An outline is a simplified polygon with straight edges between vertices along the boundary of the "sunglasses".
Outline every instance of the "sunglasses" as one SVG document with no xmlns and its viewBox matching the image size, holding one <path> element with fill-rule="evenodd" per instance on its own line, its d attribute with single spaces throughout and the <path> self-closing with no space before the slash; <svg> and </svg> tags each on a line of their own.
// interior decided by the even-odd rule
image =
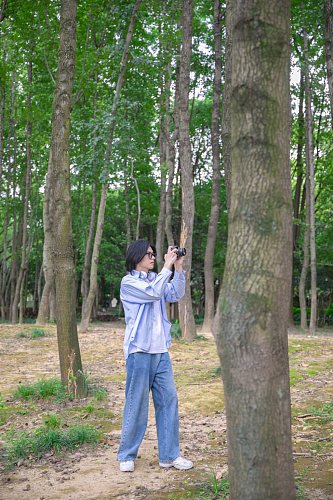
<svg viewBox="0 0 333 500">
<path fill-rule="evenodd" d="M 149 259 L 156 258 L 156 253 L 151 252 L 147 252 L 146 255 L 148 255 Z"/>
</svg>

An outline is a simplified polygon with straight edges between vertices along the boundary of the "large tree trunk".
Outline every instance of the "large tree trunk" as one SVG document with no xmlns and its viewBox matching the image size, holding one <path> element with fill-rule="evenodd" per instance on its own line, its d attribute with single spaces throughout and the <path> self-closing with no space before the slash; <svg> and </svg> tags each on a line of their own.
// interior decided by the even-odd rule
<svg viewBox="0 0 333 500">
<path fill-rule="evenodd" d="M 317 320 L 317 272 L 316 253 L 315 230 L 315 185 L 314 162 L 313 131 L 311 101 L 310 74 L 308 55 L 308 37 L 306 32 L 304 32 L 304 45 L 305 67 L 305 91 L 306 103 L 305 107 L 306 127 L 306 160 L 308 180 L 309 194 L 308 200 L 309 202 L 309 213 L 310 249 L 310 259 L 311 281 L 311 310 L 309 331 L 311 335 L 315 335 Z"/>
<path fill-rule="evenodd" d="M 190 286 L 191 276 L 192 251 L 193 224 L 195 207 L 194 200 L 193 175 L 189 129 L 190 114 L 189 113 L 189 99 L 190 67 L 192 47 L 192 30 L 193 4 L 192 0 L 183 0 L 182 27 L 182 43 L 180 59 L 179 78 L 179 157 L 181 169 L 182 205 L 182 214 L 180 240 L 180 246 L 186 247 L 187 253 L 184 262 L 184 266 L 186 273 L 186 289 L 184 298 L 179 302 L 180 320 L 180 324 L 183 337 L 188 340 L 192 340 L 196 335 L 196 331 L 192 305 L 191 290 Z"/>
<path fill-rule="evenodd" d="M 90 282 L 89 291 L 82 314 L 81 322 L 79 327 L 81 332 L 86 332 L 88 328 L 97 289 L 97 267 L 99 255 L 99 251 L 103 233 L 106 202 L 108 189 L 107 183 L 103 184 L 99 208 L 98 215 L 97 225 L 92 256 L 90 275 Z M 105 156 L 104 175 L 107 177 L 109 162 L 110 160 L 116 121 L 116 114 L 117 110 L 125 74 L 131 39 L 133 34 L 134 26 L 138 11 L 142 0 L 136 0 L 130 21 L 125 43 L 120 67 L 120 71 L 117 83 L 111 111 L 109 135 Z"/>
<path fill-rule="evenodd" d="M 81 358 L 77 333 L 76 312 L 75 270 L 73 253 L 70 184 L 70 169 L 69 146 L 71 99 L 75 67 L 76 35 L 76 22 L 77 4 L 76 0 L 62 0 L 60 16 L 60 41 L 58 55 L 58 64 L 55 93 L 53 106 L 50 172 L 51 176 L 52 196 L 54 201 L 53 248 L 52 253 L 54 268 L 56 295 L 57 325 L 57 334 L 61 376 L 62 383 L 66 386 L 69 392 L 76 396 L 84 396 L 87 389 L 82 368 Z"/>
<path fill-rule="evenodd" d="M 325 51 L 326 59 L 327 75 L 329 91 L 330 102 L 331 116 L 331 125 L 333 129 L 333 0 L 325 0 L 324 5 L 325 27 Z"/>
<path fill-rule="evenodd" d="M 223 284 L 219 300 L 216 322 L 216 338 L 222 368 L 227 424 L 230 500 L 290 500 L 295 498 L 292 450 L 287 325 L 291 280 L 292 234 L 289 144 L 290 132 L 289 70 L 290 20 L 290 3 L 286 0 L 273 0 L 269 3 L 236 0 L 233 4 L 232 41 L 232 69 L 231 110 L 232 173 L 228 244 Z"/>
<path fill-rule="evenodd" d="M 212 194 L 211 208 L 206 247 L 204 262 L 205 290 L 205 310 L 204 321 L 202 331 L 212 331 L 213 322 L 215 310 L 214 287 L 213 264 L 215 247 L 220 209 L 220 186 L 221 182 L 220 161 L 220 104 L 222 89 L 221 81 L 222 61 L 221 55 L 222 51 L 221 42 L 221 0 L 214 0 L 214 28 L 215 50 L 215 68 L 214 77 L 213 100 L 212 116 L 211 137 L 213 161 Z"/>
</svg>

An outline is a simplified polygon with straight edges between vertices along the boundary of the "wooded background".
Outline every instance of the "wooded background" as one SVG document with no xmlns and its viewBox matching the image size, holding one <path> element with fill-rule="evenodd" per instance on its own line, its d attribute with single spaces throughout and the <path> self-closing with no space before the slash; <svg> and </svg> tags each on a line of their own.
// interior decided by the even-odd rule
<svg viewBox="0 0 333 500">
<path fill-rule="evenodd" d="M 87 0 L 78 4 L 70 131 L 70 172 L 74 259 L 78 318 L 83 313 L 82 329 L 86 329 L 90 318 L 103 308 L 108 310 L 113 297 L 119 298 L 119 285 L 124 272 L 124 256 L 128 243 L 138 237 L 146 238 L 157 245 L 159 267 L 168 244 L 177 243 L 188 247 L 187 267 L 191 272 L 191 302 L 184 305 L 188 319 L 194 313 L 195 319 L 210 328 L 224 269 L 228 226 L 227 220 L 229 188 L 228 69 L 225 3 L 196 0 L 192 15 L 182 17 L 183 3 L 176 0 L 128 1 Z M 52 230 L 58 202 L 54 197 L 54 188 L 47 181 L 52 132 L 52 121 L 58 62 L 60 2 L 51 0 L 18 1 L 2 0 L 0 16 L 1 61 L 0 66 L 0 247 L 1 255 L 0 292 L 2 321 L 16 322 L 38 317 L 39 322 L 56 319 L 52 255 L 53 249 L 47 236 Z M 313 311 L 312 326 L 333 323 L 332 218 L 333 156 L 332 149 L 333 77 L 332 1 L 292 1 L 291 72 L 291 148 L 290 167 L 293 195 L 293 282 L 290 321 L 300 322 L 300 305 L 303 309 L 302 326 L 306 327 L 304 311 Z"/>
</svg>

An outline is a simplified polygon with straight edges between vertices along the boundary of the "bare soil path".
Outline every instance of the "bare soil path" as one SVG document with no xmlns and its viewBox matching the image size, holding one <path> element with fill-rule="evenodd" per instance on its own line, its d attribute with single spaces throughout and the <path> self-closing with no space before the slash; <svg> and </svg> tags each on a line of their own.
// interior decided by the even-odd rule
<svg viewBox="0 0 333 500">
<path fill-rule="evenodd" d="M 10 431 L 31 430 L 40 424 L 46 413 L 58 413 L 68 426 L 74 421 L 86 422 L 98 426 L 105 434 L 103 442 L 96 447 L 83 447 L 72 453 L 59 455 L 50 453 L 38 460 L 33 458 L 21 461 L 12 469 L 2 469 L 0 476 L 0 500 L 54 500 L 133 499 L 170 500 L 186 498 L 220 498 L 201 493 L 205 483 L 214 475 L 218 480 L 227 473 L 226 423 L 223 408 L 223 391 L 219 373 L 219 365 L 213 337 L 205 337 L 190 344 L 178 341 L 173 343 L 171 354 L 179 397 L 181 445 L 183 454 L 195 462 L 194 470 L 183 472 L 158 468 L 157 444 L 152 404 L 147 432 L 133 473 L 127 474 L 119 472 L 116 456 L 118 446 L 124 397 L 125 367 L 122 351 L 123 323 L 94 324 L 88 333 L 79 337 L 84 367 L 92 386 L 106 388 L 108 400 L 97 403 L 90 400 L 58 403 L 51 401 L 20 403 L 13 399 L 13 392 L 19 384 L 33 382 L 43 378 L 58 377 L 58 352 L 54 326 L 46 326 L 47 336 L 35 339 L 17 336 L 19 333 L 31 331 L 35 325 L 14 326 L 0 325 L 0 391 L 7 407 L 15 409 L 0 427 L 0 447 Z M 311 419 L 304 411 L 314 403 L 319 405 L 332 400 L 333 388 L 332 337 L 310 338 L 296 336 L 291 338 L 291 369 L 296 381 L 292 388 L 296 476 L 304 489 L 305 498 L 311 500 L 333 499 L 333 461 L 331 444 L 333 437 L 332 422 L 324 425 L 322 430 L 310 425 Z M 318 442 L 324 445 L 313 447 Z"/>
</svg>

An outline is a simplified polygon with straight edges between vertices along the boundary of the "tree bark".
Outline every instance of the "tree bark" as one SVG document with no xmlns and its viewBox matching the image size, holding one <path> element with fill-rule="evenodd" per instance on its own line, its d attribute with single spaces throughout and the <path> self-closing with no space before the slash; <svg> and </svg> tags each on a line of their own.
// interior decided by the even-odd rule
<svg viewBox="0 0 333 500">
<path fill-rule="evenodd" d="M 36 321 L 37 324 L 45 324 L 48 318 L 52 321 L 54 315 L 51 312 L 51 295 L 53 294 L 54 286 L 54 270 L 52 257 L 53 239 L 54 208 L 53 193 L 51 183 L 52 167 L 51 163 L 52 159 L 52 153 L 50 150 L 48 170 L 44 190 L 43 215 L 44 236 L 43 251 L 43 263 L 44 281 L 45 281 L 41 298 L 39 305 L 38 314 Z"/>
<path fill-rule="evenodd" d="M 223 157 L 223 162 L 225 185 L 228 211 L 230 210 L 231 198 L 231 121 L 230 110 L 231 88 L 232 55 L 232 32 L 233 4 L 232 0 L 227 0 L 226 5 L 226 34 L 225 49 L 224 82 L 223 97 L 222 120 L 222 143 L 223 147 L 222 151 Z"/>
<path fill-rule="evenodd" d="M 18 305 L 20 301 L 20 318 L 22 318 L 23 305 L 21 301 L 23 294 L 23 287 L 28 264 L 29 253 L 27 248 L 28 244 L 28 238 L 27 229 L 31 179 L 31 138 L 32 132 L 31 109 L 31 104 L 32 96 L 31 92 L 32 84 L 32 62 L 29 60 L 28 67 L 28 79 L 29 89 L 27 99 L 27 112 L 26 137 L 26 162 L 25 185 L 23 193 L 23 210 L 21 260 L 16 286 L 14 298 L 12 306 L 12 322 L 17 324 L 18 318 Z"/>
<path fill-rule="evenodd" d="M 306 175 L 306 221 L 304 234 L 303 251 L 303 259 L 301 273 L 299 283 L 299 291 L 300 313 L 300 317 L 301 327 L 304 331 L 308 330 L 307 316 L 306 301 L 306 280 L 309 264 L 309 255 L 310 233 L 309 227 L 310 217 L 309 209 L 310 205 L 309 200 L 309 182 L 308 175 Z"/>
<path fill-rule="evenodd" d="M 6 95 L 6 82 L 4 77 L 0 87 L 0 191 L 1 193 L 2 181 L 3 164 L 4 138 L 5 117 Z M 6 52 L 4 49 L 3 58 L 3 68 L 6 64 Z"/>
<path fill-rule="evenodd" d="M 192 251 L 193 224 L 195 207 L 194 202 L 193 174 L 189 130 L 190 115 L 189 112 L 189 99 L 190 69 L 192 46 L 192 30 L 193 4 L 192 0 L 183 0 L 182 25 L 182 42 L 179 73 L 179 99 L 178 103 L 179 115 L 179 157 L 181 169 L 182 205 L 182 214 L 180 240 L 180 247 L 186 247 L 187 254 L 184 262 L 184 266 L 186 273 L 186 289 L 184 298 L 179 302 L 180 320 L 180 324 L 183 338 L 189 340 L 193 340 L 196 335 L 196 331 L 192 305 L 191 289 L 190 285 L 191 277 Z"/>
<path fill-rule="evenodd" d="M 233 2 L 232 41 L 232 80 L 230 110 L 231 117 L 232 167 L 231 200 L 227 254 L 223 281 L 215 324 L 217 345 L 221 363 L 226 408 L 230 493 L 230 500 L 255 500 L 259 499 L 282 500 L 295 499 L 292 450 L 287 327 L 291 281 L 292 243 L 292 219 L 289 148 L 290 132 L 289 67 L 290 51 L 290 5 L 287 0 L 266 2 L 237 0 Z"/>
<path fill-rule="evenodd" d="M 95 299 L 97 287 L 97 267 L 99 255 L 99 251 L 103 233 L 104 220 L 106 203 L 108 188 L 107 181 L 103 185 L 102 190 L 98 214 L 98 218 L 92 257 L 90 275 L 90 284 L 89 291 L 82 316 L 81 322 L 79 327 L 81 332 L 86 332 L 88 328 L 92 310 Z M 120 67 L 120 71 L 117 83 L 111 111 L 109 134 L 105 157 L 104 170 L 105 177 L 107 177 L 108 168 L 110 160 L 114 133 L 116 120 L 116 114 L 125 74 L 131 39 L 133 34 L 134 26 L 138 11 L 142 0 L 136 0 L 132 13 L 126 38 Z"/>
<path fill-rule="evenodd" d="M 222 25 L 221 0 L 214 0 L 214 27 L 215 49 L 215 64 L 214 79 L 213 96 L 212 119 L 211 134 L 213 169 L 212 186 L 212 196 L 210 216 L 205 254 L 204 263 L 205 289 L 205 309 L 204 322 L 202 327 L 202 331 L 212 331 L 215 310 L 213 266 L 215 246 L 217 236 L 218 222 L 220 210 L 220 187 L 221 183 L 220 146 L 220 105 L 222 89 L 221 79 L 222 65 L 222 52 L 221 33 Z"/>
<path fill-rule="evenodd" d="M 75 396 L 85 396 L 87 389 L 83 372 L 77 332 L 76 315 L 75 270 L 73 254 L 71 207 L 69 141 L 72 90 L 75 68 L 77 0 L 62 0 L 60 15 L 60 41 L 58 55 L 58 66 L 56 80 L 56 85 L 53 105 L 50 172 L 51 176 L 52 196 L 54 201 L 53 246 L 52 256 L 54 268 L 56 297 L 57 323 L 57 334 L 61 376 L 62 383 L 66 386 L 68 391 Z"/>
<path fill-rule="evenodd" d="M 90 266 L 92 250 L 92 246 L 95 228 L 96 216 L 96 209 L 97 203 L 96 196 L 97 186 L 95 181 L 92 188 L 92 200 L 90 218 L 90 222 L 88 235 L 86 245 L 85 252 L 85 256 L 81 283 L 82 305 L 82 314 L 84 309 L 86 300 L 89 292 L 89 286 Z"/>
<path fill-rule="evenodd" d="M 333 129 L 333 0 L 325 0 L 324 5 L 325 29 L 325 52 L 326 60 L 327 76 L 329 91 L 330 102 L 331 116 L 331 126 Z"/>
<path fill-rule="evenodd" d="M 300 221 L 301 195 L 304 175 L 303 168 L 304 131 L 304 73 L 301 69 L 300 78 L 300 95 L 299 100 L 298 121 L 297 125 L 298 129 L 296 168 L 297 176 L 293 205 L 293 269 L 294 267 L 294 259 L 297 249 L 297 243 L 300 233 Z M 289 323 L 290 327 L 294 326 L 293 308 L 294 288 L 293 278 L 291 284 L 290 302 Z"/>
<path fill-rule="evenodd" d="M 311 310 L 309 330 L 311 335 L 315 335 L 317 320 L 317 272 L 316 253 L 315 230 L 315 184 L 314 161 L 313 132 L 313 125 L 311 103 L 310 70 L 308 56 L 308 37 L 306 32 L 304 30 L 304 46 L 305 68 L 305 93 L 306 103 L 305 107 L 306 129 L 306 160 L 308 180 L 309 194 L 308 200 L 309 202 L 309 220 L 310 242 L 310 259 L 311 281 Z"/>
</svg>

